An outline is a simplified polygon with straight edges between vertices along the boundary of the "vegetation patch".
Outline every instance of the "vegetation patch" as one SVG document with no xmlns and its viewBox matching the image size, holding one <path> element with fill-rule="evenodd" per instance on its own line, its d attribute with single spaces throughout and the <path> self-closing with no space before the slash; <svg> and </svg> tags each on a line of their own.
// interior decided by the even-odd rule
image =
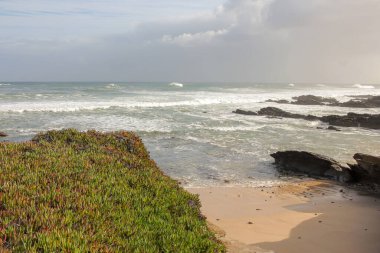
<svg viewBox="0 0 380 253">
<path fill-rule="evenodd" d="M 150 158 L 141 140 L 133 133 L 124 131 L 108 133 L 100 133 L 95 131 L 81 132 L 71 129 L 59 131 L 51 131 L 37 135 L 32 141 L 21 143 L 0 143 L 0 252 L 225 252 L 224 247 L 207 227 L 205 219 L 200 213 L 200 203 L 198 197 L 187 192 L 180 187 L 177 182 L 164 175 Z"/>
</svg>

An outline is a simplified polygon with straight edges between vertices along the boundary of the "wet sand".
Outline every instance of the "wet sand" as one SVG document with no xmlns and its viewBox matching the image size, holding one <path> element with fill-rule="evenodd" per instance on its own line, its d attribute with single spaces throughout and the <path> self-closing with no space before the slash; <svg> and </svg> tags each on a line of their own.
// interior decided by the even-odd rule
<svg viewBox="0 0 380 253">
<path fill-rule="evenodd" d="M 231 187 L 196 188 L 187 188 L 190 192 L 199 194 L 202 204 L 202 213 L 206 216 L 211 228 L 215 230 L 222 241 L 226 242 L 229 252 L 286 253 L 380 253 L 380 200 L 379 196 L 360 194 L 354 190 L 332 184 L 328 182 L 312 180 L 307 182 L 293 183 L 267 188 Z"/>
</svg>

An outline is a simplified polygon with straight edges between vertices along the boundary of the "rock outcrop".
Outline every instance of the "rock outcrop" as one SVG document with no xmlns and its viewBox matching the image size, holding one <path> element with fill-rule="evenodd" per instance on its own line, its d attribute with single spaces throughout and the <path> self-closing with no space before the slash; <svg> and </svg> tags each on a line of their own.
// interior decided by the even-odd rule
<svg viewBox="0 0 380 253">
<path fill-rule="evenodd" d="M 258 115 L 257 113 L 252 111 L 247 111 L 238 109 L 235 111 L 233 111 L 233 113 L 245 115 Z"/>
<path fill-rule="evenodd" d="M 338 131 L 342 131 L 338 128 L 333 126 L 329 126 L 327 129 L 327 130 Z"/>
<path fill-rule="evenodd" d="M 358 164 L 349 164 L 346 166 L 331 158 L 315 153 L 303 151 L 281 151 L 270 155 L 275 159 L 275 163 L 281 171 L 306 174 L 311 177 L 324 178 L 331 179 L 346 183 L 359 183 L 363 186 L 375 189 L 380 185 L 380 156 L 375 156 L 366 154 L 358 153 L 353 156 L 357 163 Z"/>
<path fill-rule="evenodd" d="M 291 104 L 304 105 L 336 105 L 340 103 L 335 99 L 333 98 L 325 98 L 320 96 L 308 95 L 301 95 L 303 96 L 294 97 L 292 98 L 296 100 L 290 103 L 293 103 Z"/>
<path fill-rule="evenodd" d="M 8 135 L 6 133 L 2 132 L 0 132 L 0 137 L 6 137 Z"/>
<path fill-rule="evenodd" d="M 310 120 L 316 120 L 320 119 L 316 116 L 310 115 L 305 116 L 305 115 L 291 113 L 287 112 L 275 107 L 267 107 L 260 109 L 257 113 L 257 115 L 266 116 L 279 117 L 288 118 L 292 118 Z"/>
<path fill-rule="evenodd" d="M 335 115 L 323 116 L 319 118 L 322 121 L 330 124 L 331 125 L 349 127 L 360 127 L 372 129 L 380 129 L 380 114 L 365 114 L 348 113 L 348 114 L 343 116 Z"/>
<path fill-rule="evenodd" d="M 350 167 L 356 180 L 356 181 L 363 182 L 371 182 L 375 183 L 380 184 L 380 156 L 375 156 L 364 154 L 358 153 L 354 155 L 354 159 L 356 160 L 357 164 L 349 164 Z"/>
<path fill-rule="evenodd" d="M 291 98 L 295 101 L 288 101 L 283 99 L 279 100 L 274 100 L 270 99 L 265 102 L 273 102 L 283 104 L 309 105 L 318 105 L 337 106 L 344 107 L 365 108 L 376 108 L 380 107 L 380 96 L 370 96 L 372 95 L 364 96 L 358 96 L 346 102 L 342 102 L 342 103 L 338 101 L 334 98 L 325 98 L 320 96 L 308 95 L 304 95 L 300 96 Z"/>
<path fill-rule="evenodd" d="M 380 114 L 363 114 L 349 113 L 346 115 L 332 115 L 324 116 L 320 117 L 312 115 L 306 115 L 298 114 L 287 112 L 275 107 L 267 107 L 261 109 L 256 113 L 254 112 L 241 110 L 239 109 L 234 112 L 236 113 L 246 115 L 255 115 L 276 117 L 291 118 L 309 120 L 313 121 L 318 120 L 335 126 L 354 127 L 360 127 L 372 129 L 380 129 Z"/>
<path fill-rule="evenodd" d="M 380 96 L 369 96 L 367 97 L 357 97 L 349 101 L 342 103 L 339 104 L 339 106 L 346 107 L 368 108 L 376 108 L 380 107 Z"/>
<path fill-rule="evenodd" d="M 310 152 L 302 151 L 284 151 L 282 152 L 277 152 L 270 155 L 275 159 L 275 163 L 281 170 L 295 172 L 299 172 L 304 173 L 312 177 L 320 177 L 327 178 L 335 180 L 342 182 L 349 182 L 353 180 L 350 168 L 342 165 L 338 162 L 331 158 L 325 156 Z"/>
</svg>

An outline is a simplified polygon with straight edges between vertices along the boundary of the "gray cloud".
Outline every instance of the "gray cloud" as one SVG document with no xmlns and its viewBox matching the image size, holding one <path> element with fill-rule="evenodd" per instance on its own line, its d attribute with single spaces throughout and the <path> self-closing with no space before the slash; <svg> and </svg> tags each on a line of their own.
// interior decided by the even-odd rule
<svg viewBox="0 0 380 253">
<path fill-rule="evenodd" d="M 250 81 L 257 82 L 372 83 L 380 83 L 380 23 L 380 3 L 376 0 L 315 0 L 311 1 L 297 0 L 231 0 L 209 12 L 198 12 L 192 15 L 173 17 L 151 21 L 141 22 L 131 30 L 113 35 L 107 35 L 94 37 L 49 39 L 3 39 L 0 43 L 0 79 L 9 80 L 112 80 L 139 81 Z"/>
</svg>

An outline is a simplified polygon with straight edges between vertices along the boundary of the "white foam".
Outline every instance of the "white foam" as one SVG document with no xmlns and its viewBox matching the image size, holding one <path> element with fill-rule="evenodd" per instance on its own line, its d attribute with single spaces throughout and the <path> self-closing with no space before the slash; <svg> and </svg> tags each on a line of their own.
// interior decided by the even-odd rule
<svg viewBox="0 0 380 253">
<path fill-rule="evenodd" d="M 293 87 L 296 85 L 293 83 L 289 83 L 288 86 Z"/>
<path fill-rule="evenodd" d="M 181 83 L 175 82 L 173 82 L 168 85 L 170 86 L 182 88 L 184 85 Z"/>
<path fill-rule="evenodd" d="M 9 86 L 13 84 L 7 83 L 0 83 L 0 86 Z"/>
<path fill-rule="evenodd" d="M 371 85 L 366 85 L 358 84 L 354 84 L 353 87 L 363 89 L 374 89 L 375 87 Z"/>
<path fill-rule="evenodd" d="M 182 99 L 178 101 L 168 100 L 168 96 L 162 97 L 143 97 L 145 101 L 141 101 L 141 97 L 130 100 L 121 99 L 117 100 L 89 101 L 37 101 L 2 103 L 0 107 L 0 112 L 36 112 L 40 111 L 57 112 L 70 112 L 84 110 L 108 109 L 112 107 L 121 108 L 149 108 L 170 107 L 193 106 L 199 106 L 221 104 L 231 104 L 252 103 L 259 102 L 262 98 L 255 96 L 246 96 L 226 95 L 217 97 L 209 94 L 203 96 L 201 95 L 196 98 L 187 95 L 182 97 Z"/>
<path fill-rule="evenodd" d="M 109 89 L 116 88 L 118 87 L 118 85 L 114 83 L 110 83 L 105 86 L 105 87 Z"/>
</svg>

